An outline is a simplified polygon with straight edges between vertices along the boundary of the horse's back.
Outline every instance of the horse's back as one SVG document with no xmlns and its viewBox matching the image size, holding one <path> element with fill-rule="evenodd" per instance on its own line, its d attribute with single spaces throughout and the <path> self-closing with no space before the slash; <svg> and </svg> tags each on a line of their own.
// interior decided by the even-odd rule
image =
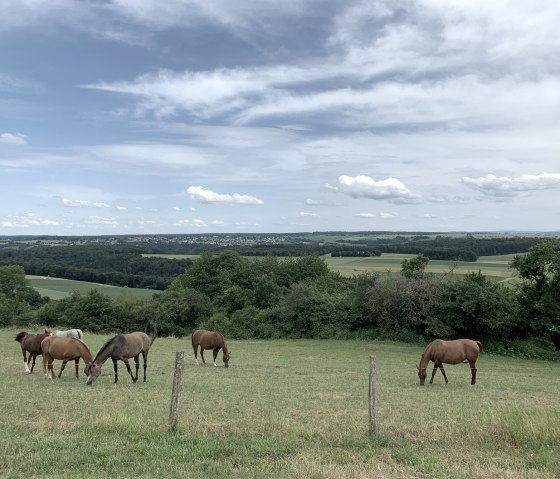
<svg viewBox="0 0 560 479">
<path fill-rule="evenodd" d="M 128 357 L 134 356 L 138 354 L 142 351 L 146 352 L 149 350 L 151 343 L 151 339 L 146 333 L 142 332 L 135 332 L 131 333 L 116 335 L 122 337 L 122 348 L 127 352 L 124 354 L 129 354 L 133 355 Z"/>
<path fill-rule="evenodd" d="M 438 360 L 450 364 L 455 364 L 460 363 L 466 360 L 475 361 L 482 349 L 482 343 L 468 339 L 447 340 L 437 339 L 428 345 L 425 351 L 432 360 Z"/>
<path fill-rule="evenodd" d="M 201 346 L 204 349 L 212 349 L 219 346 L 222 346 L 224 342 L 224 338 L 222 334 L 218 332 L 205 330 L 195 330 L 192 334 L 192 341 L 193 347 Z"/>
</svg>

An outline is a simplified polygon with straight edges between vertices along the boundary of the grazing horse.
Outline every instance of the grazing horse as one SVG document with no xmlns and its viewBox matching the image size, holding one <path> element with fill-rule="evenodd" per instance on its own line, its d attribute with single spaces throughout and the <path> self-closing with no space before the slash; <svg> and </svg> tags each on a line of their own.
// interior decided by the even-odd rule
<svg viewBox="0 0 560 479">
<path fill-rule="evenodd" d="M 91 366 L 92 360 L 92 356 L 91 352 L 87 346 L 82 340 L 75 338 L 70 338 L 55 336 L 49 336 L 42 341 L 41 346 L 43 353 L 43 370 L 46 376 L 53 379 L 53 359 L 59 359 L 63 361 L 58 376 L 59 379 L 68 361 L 75 360 L 75 376 L 79 380 L 79 362 L 80 358 L 84 360 L 85 366 L 84 373 L 87 375 Z"/>
<path fill-rule="evenodd" d="M 29 334 L 23 331 L 19 333 L 15 336 L 15 340 L 20 343 L 24 361 L 25 371 L 27 373 L 32 373 L 34 368 L 37 356 L 42 354 L 41 343 L 47 336 L 51 336 L 53 334 L 45 330 L 45 333 L 33 334 Z M 28 367 L 32 359 L 31 369 Z"/>
<path fill-rule="evenodd" d="M 64 331 L 58 330 L 60 331 L 54 331 L 53 334 L 55 336 L 69 338 L 83 339 L 83 333 L 81 329 L 71 329 L 69 330 Z"/>
<path fill-rule="evenodd" d="M 114 367 L 114 383 L 116 384 L 118 380 L 118 370 L 117 361 L 122 360 L 125 364 L 134 384 L 138 381 L 139 361 L 140 353 L 143 356 L 144 382 L 146 382 L 147 359 L 149 350 L 157 335 L 157 329 L 155 323 L 150 320 L 147 324 L 144 332 L 135 332 L 127 334 L 118 334 L 107 341 L 101 348 L 94 359 L 90 369 L 86 384 L 91 385 L 101 372 L 101 367 L 108 358 L 112 359 Z M 134 376 L 131 370 L 129 362 L 129 358 L 134 358 L 136 370 Z"/>
<path fill-rule="evenodd" d="M 426 371 L 429 361 L 434 361 L 434 367 L 430 383 L 431 385 L 438 368 L 440 369 L 447 385 L 448 380 L 443 367 L 443 363 L 450 364 L 456 364 L 468 362 L 470 366 L 472 376 L 471 385 L 476 384 L 476 361 L 483 347 L 481 342 L 467 339 L 462 339 L 447 341 L 437 339 L 428 345 L 421 357 L 419 366 L 417 366 L 420 383 L 423 386 L 427 375 Z"/>
<path fill-rule="evenodd" d="M 196 330 L 192 332 L 191 341 L 197 365 L 199 364 L 198 359 L 198 349 L 200 346 L 200 355 L 203 363 L 206 364 L 204 359 L 203 352 L 204 350 L 213 349 L 213 354 L 214 366 L 217 367 L 216 360 L 219 350 L 222 349 L 224 367 L 228 368 L 229 364 L 230 352 L 227 347 L 224 337 L 222 333 L 204 330 Z"/>
</svg>

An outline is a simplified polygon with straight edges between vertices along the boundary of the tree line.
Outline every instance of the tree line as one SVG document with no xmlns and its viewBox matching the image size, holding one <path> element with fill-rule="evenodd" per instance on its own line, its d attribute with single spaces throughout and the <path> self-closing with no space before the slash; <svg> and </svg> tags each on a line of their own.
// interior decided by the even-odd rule
<svg viewBox="0 0 560 479">
<path fill-rule="evenodd" d="M 161 335 L 185 336 L 196 328 L 215 329 L 232 338 L 359 338 L 424 342 L 437 337 L 449 339 L 463 337 L 481 340 L 488 349 L 508 354 L 557 358 L 554 348 L 560 349 L 560 240 L 545 240 L 531 247 L 527 254 L 515 256 L 510 265 L 518 271 L 519 285 L 490 281 L 480 271 L 450 281 L 425 273 L 429 258 L 420 254 L 403 262 L 400 274 L 369 273 L 347 278 L 332 272 L 322 258 L 312 255 L 295 258 L 266 257 L 256 260 L 243 257 L 236 252 L 204 253 L 178 275 L 164 291 L 157 293 L 151 301 L 112 299 L 95 290 L 87 294 L 73 293 L 69 298 L 48 301 L 26 285 L 22 266 L 0 266 L 0 326 L 37 324 L 52 327 L 75 327 L 94 332 L 121 332 L 142 328 L 148 319 L 156 320 Z"/>
<path fill-rule="evenodd" d="M 149 289 L 164 290 L 186 268 L 192 264 L 191 259 L 170 259 L 158 257 L 143 257 L 141 247 L 128 245 L 108 246 L 47 246 L 43 245 L 31 246 L 21 244 L 0 247 L 0 265 L 9 265 L 16 264 L 22 266 L 27 274 L 31 275 L 48 276 L 110 285 Z"/>
</svg>

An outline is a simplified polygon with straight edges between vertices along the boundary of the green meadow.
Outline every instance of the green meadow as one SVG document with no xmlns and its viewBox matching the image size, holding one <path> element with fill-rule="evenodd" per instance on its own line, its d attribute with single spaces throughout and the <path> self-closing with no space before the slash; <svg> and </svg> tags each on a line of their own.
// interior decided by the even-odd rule
<svg viewBox="0 0 560 479">
<path fill-rule="evenodd" d="M 120 383 L 113 385 L 112 364 L 104 364 L 101 377 L 91 386 L 86 386 L 81 364 L 79 381 L 73 377 L 73 365 L 67 365 L 61 380 L 46 380 L 39 367 L 33 375 L 25 374 L 19 344 L 13 340 L 17 330 L 0 330 L 0 404 L 0 477 L 19 478 L 243 478 L 556 478 L 560 476 L 560 362 L 514 359 L 482 353 L 478 362 L 477 385 L 471 386 L 468 365 L 446 366 L 449 383 L 446 387 L 439 372 L 433 385 L 419 386 L 416 369 L 422 347 L 388 342 L 296 340 L 258 341 L 228 341 L 232 352 L 229 369 L 195 365 L 189 338 L 157 338 L 150 351 L 147 383 L 133 384 L 119 362 Z M 170 432 L 168 418 L 176 350 L 187 352 L 177 432 Z M 377 434 L 368 435 L 368 402 L 369 356 L 377 357 Z M 94 354 L 109 336 L 87 334 L 83 338 Z"/>
<path fill-rule="evenodd" d="M 114 299 L 132 298 L 133 299 L 151 299 L 153 294 L 159 292 L 155 290 L 136 288 L 130 288 L 80 281 L 70 280 L 59 278 L 35 276 L 26 276 L 29 285 L 38 291 L 41 295 L 54 299 L 61 299 L 69 296 L 72 292 L 76 291 L 82 294 L 86 294 L 91 290 L 96 289 L 100 292 Z"/>
<path fill-rule="evenodd" d="M 444 260 L 430 260 L 426 271 L 438 275 L 450 274 L 451 272 L 455 275 L 464 275 L 473 272 L 481 271 L 481 273 L 491 278 L 498 280 L 508 280 L 514 277 L 515 270 L 509 269 L 509 263 L 513 258 L 514 255 L 503 255 L 501 256 L 485 256 L 481 257 L 475 262 L 456 262 Z M 325 256 L 325 260 L 331 269 L 347 276 L 370 272 L 389 272 L 396 273 L 400 272 L 403 259 L 409 259 L 415 256 L 406 254 L 385 254 L 375 257 L 358 258 Z"/>
<path fill-rule="evenodd" d="M 482 256 L 475 262 L 460 262 L 437 260 L 432 260 L 428 263 L 427 272 L 439 275 L 448 274 L 452 271 L 454 275 L 464 275 L 468 273 L 481 271 L 484 275 L 496 280 L 512 280 L 516 271 L 509 269 L 509 264 L 515 255 L 498 255 L 496 256 Z M 333 257 L 329 255 L 323 256 L 330 269 L 345 276 L 349 276 L 371 272 L 387 272 L 396 273 L 400 272 L 403 260 L 416 256 L 411 254 L 392 254 L 386 253 L 380 256 L 372 257 Z M 197 255 L 177 255 L 155 254 L 143 256 L 155 256 L 176 259 L 189 258 L 196 261 Z M 257 260 L 260 257 L 249 257 Z"/>
</svg>

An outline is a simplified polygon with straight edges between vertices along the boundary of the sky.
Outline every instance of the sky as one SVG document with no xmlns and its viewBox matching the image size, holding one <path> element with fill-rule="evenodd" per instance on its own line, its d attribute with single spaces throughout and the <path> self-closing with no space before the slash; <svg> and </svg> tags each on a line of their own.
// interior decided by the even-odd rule
<svg viewBox="0 0 560 479">
<path fill-rule="evenodd" d="M 560 231 L 560 3 L 550 0 L 281 0 L 3 0 L 0 27 L 0 235 L 65 235 L 267 233 L 326 231 Z"/>
</svg>

